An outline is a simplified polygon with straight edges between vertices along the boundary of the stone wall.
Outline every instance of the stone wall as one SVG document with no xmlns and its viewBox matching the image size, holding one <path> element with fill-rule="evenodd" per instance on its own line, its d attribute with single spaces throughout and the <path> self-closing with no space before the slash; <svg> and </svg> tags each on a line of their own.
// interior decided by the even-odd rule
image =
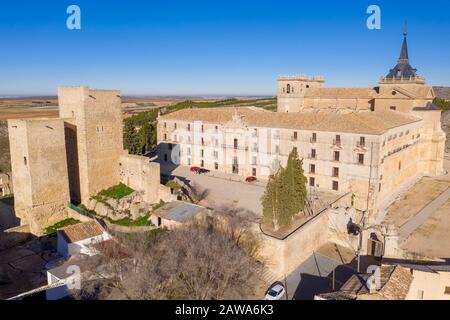
<svg viewBox="0 0 450 320">
<path fill-rule="evenodd" d="M 123 129 L 120 91 L 111 90 L 92 90 L 86 87 L 65 87 L 58 90 L 60 117 L 65 118 L 66 122 L 76 126 L 78 162 L 78 168 L 72 169 L 79 172 L 79 185 L 82 203 L 86 201 L 92 196 L 103 190 L 119 183 L 119 159 L 123 152 Z"/>
<path fill-rule="evenodd" d="M 9 120 L 9 130 L 13 184 L 15 188 L 15 211 L 22 224 L 29 224 L 33 234 L 42 234 L 44 228 L 53 224 L 67 217 L 67 203 L 69 199 L 69 191 L 67 173 L 67 166 L 64 135 L 64 122 L 59 119 L 36 119 L 32 120 Z"/>
<path fill-rule="evenodd" d="M 160 169 L 159 164 L 150 162 L 149 158 L 141 156 L 125 154 L 120 157 L 120 181 L 133 189 L 143 192 L 143 200 L 151 204 L 159 202 L 160 198 L 159 192 L 160 180 Z"/>
<path fill-rule="evenodd" d="M 263 260 L 268 268 L 278 277 L 283 277 L 291 272 L 323 245 L 329 241 L 330 237 L 329 218 L 330 210 L 326 210 L 314 218 L 309 221 L 286 239 L 282 240 L 261 234 L 261 244 L 262 248 L 261 255 Z"/>
</svg>

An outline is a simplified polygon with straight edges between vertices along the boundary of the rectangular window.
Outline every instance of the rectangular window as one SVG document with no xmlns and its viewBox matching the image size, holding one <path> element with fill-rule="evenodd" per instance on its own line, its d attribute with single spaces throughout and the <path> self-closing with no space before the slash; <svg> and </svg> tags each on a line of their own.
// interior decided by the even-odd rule
<svg viewBox="0 0 450 320">
<path fill-rule="evenodd" d="M 316 133 L 312 133 L 311 142 L 315 143 L 317 141 L 317 137 Z"/>
<path fill-rule="evenodd" d="M 164 161 L 167 162 L 168 160 L 168 155 L 166 154 L 164 154 Z"/>
<path fill-rule="evenodd" d="M 218 157 L 218 151 L 214 151 L 213 153 L 214 159 L 216 159 L 217 161 Z"/>
<path fill-rule="evenodd" d="M 252 165 L 256 165 L 257 163 L 257 157 L 253 156 L 252 159 Z"/>
<path fill-rule="evenodd" d="M 274 152 L 275 154 L 279 154 L 280 151 L 279 146 L 280 145 L 275 145 L 275 149 Z"/>
<path fill-rule="evenodd" d="M 294 131 L 293 136 L 293 140 L 296 141 L 298 140 L 298 135 L 297 131 Z"/>
<path fill-rule="evenodd" d="M 167 124 L 168 123 L 164 122 L 164 128 L 167 128 Z"/>
<path fill-rule="evenodd" d="M 201 145 L 204 146 L 204 138 L 201 138 Z"/>
<path fill-rule="evenodd" d="M 309 185 L 312 187 L 316 186 L 315 185 L 315 178 L 314 177 L 310 177 L 309 180 Z"/>
<path fill-rule="evenodd" d="M 340 152 L 338 151 L 334 151 L 334 161 L 340 161 Z"/>
<path fill-rule="evenodd" d="M 219 168 L 218 162 L 215 162 L 214 165 L 215 170 L 218 170 Z"/>
<path fill-rule="evenodd" d="M 24 159 L 24 165 L 27 165 L 27 157 L 22 158 Z"/>
<path fill-rule="evenodd" d="M 167 134 L 164 134 L 164 141 L 167 141 Z"/>
<path fill-rule="evenodd" d="M 189 146 L 187 149 L 187 154 L 190 155 L 191 155 L 191 150 Z"/>
<path fill-rule="evenodd" d="M 358 154 L 358 164 L 363 165 L 364 163 L 364 154 Z"/>
<path fill-rule="evenodd" d="M 335 145 L 340 146 L 341 144 L 341 137 L 340 135 L 336 135 L 335 140 Z"/>
<path fill-rule="evenodd" d="M 334 167 L 332 173 L 333 177 L 339 177 L 339 169 L 338 167 Z"/>
<path fill-rule="evenodd" d="M 311 157 L 312 159 L 316 159 L 316 149 L 312 149 L 311 152 Z"/>
<path fill-rule="evenodd" d="M 332 188 L 334 191 L 338 191 L 339 189 L 339 185 L 338 181 L 333 181 L 332 184 Z"/>
<path fill-rule="evenodd" d="M 190 124 L 187 124 L 187 129 L 189 132 L 191 128 Z"/>
<path fill-rule="evenodd" d="M 204 125 L 201 125 L 201 132 L 204 132 Z"/>
<path fill-rule="evenodd" d="M 238 139 L 234 139 L 234 149 L 238 149 Z"/>
<path fill-rule="evenodd" d="M 204 157 L 204 151 L 205 150 L 201 149 L 201 157 Z"/>
<path fill-rule="evenodd" d="M 360 139 L 359 143 L 359 147 L 365 147 L 365 137 L 361 136 Z"/>
<path fill-rule="evenodd" d="M 314 164 L 310 164 L 310 174 L 315 174 L 315 165 Z"/>
<path fill-rule="evenodd" d="M 448 286 L 446 286 L 445 289 L 444 294 L 446 295 L 450 295 L 450 287 Z"/>
<path fill-rule="evenodd" d="M 174 129 L 177 129 L 177 123 L 174 123 Z"/>
<path fill-rule="evenodd" d="M 396 106 L 390 106 L 390 110 L 394 110 L 395 111 L 396 110 Z"/>
<path fill-rule="evenodd" d="M 256 169 L 257 168 L 252 168 L 252 176 L 256 176 L 256 171 L 257 173 Z"/>
<path fill-rule="evenodd" d="M 218 133 L 218 126 L 215 126 L 215 133 Z"/>
</svg>

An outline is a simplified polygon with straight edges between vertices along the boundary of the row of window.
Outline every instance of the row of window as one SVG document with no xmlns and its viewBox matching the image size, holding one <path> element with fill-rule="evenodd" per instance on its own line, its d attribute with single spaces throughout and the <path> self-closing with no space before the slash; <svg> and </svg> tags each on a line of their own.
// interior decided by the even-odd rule
<svg viewBox="0 0 450 320">
<path fill-rule="evenodd" d="M 332 170 L 332 177 L 338 178 L 339 176 L 339 168 L 337 167 L 333 167 Z M 310 174 L 316 174 L 316 165 L 314 164 L 310 164 L 309 171 Z"/>
<path fill-rule="evenodd" d="M 282 88 L 283 93 L 288 93 L 286 94 L 294 93 L 295 91 L 295 87 L 290 85 L 291 84 L 287 84 L 286 86 Z M 308 88 L 310 87 L 307 83 L 305 87 Z"/>
<path fill-rule="evenodd" d="M 361 165 L 363 165 L 364 164 L 365 156 L 363 153 L 358 153 L 357 156 L 357 163 Z M 339 162 L 340 160 L 340 151 L 334 151 L 333 154 L 333 161 Z M 317 154 L 316 149 L 311 149 L 311 153 L 308 156 L 309 159 L 317 159 Z M 214 159 L 218 159 L 218 151 L 214 150 L 213 155 Z M 252 159 L 252 164 L 256 164 L 257 162 L 256 161 L 257 157 L 253 156 Z M 235 139 L 234 149 L 238 149 L 237 139 Z M 275 153 L 279 153 L 279 146 L 275 146 Z M 189 146 L 187 149 L 187 154 L 190 155 L 191 153 L 191 149 Z M 172 144 L 168 144 L 168 150 L 172 150 L 173 146 Z M 204 157 L 204 149 L 201 149 L 201 157 Z"/>
<path fill-rule="evenodd" d="M 339 191 L 339 182 L 334 180 L 333 179 L 331 187 L 333 191 Z M 315 177 L 310 177 L 309 180 L 309 185 L 312 187 L 316 187 L 316 184 Z M 318 184 L 317 187 L 319 187 Z"/>
</svg>

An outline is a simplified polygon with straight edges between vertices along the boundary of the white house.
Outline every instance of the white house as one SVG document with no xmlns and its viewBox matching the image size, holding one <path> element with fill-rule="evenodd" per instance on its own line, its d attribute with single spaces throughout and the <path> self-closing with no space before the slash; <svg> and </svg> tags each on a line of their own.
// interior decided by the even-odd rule
<svg viewBox="0 0 450 320">
<path fill-rule="evenodd" d="M 84 222 L 66 227 L 57 231 L 57 252 L 63 257 L 67 259 L 76 254 L 84 254 L 90 256 L 94 255 L 98 253 L 94 246 L 94 245 L 105 241 L 111 239 L 109 233 L 95 220 Z"/>
</svg>

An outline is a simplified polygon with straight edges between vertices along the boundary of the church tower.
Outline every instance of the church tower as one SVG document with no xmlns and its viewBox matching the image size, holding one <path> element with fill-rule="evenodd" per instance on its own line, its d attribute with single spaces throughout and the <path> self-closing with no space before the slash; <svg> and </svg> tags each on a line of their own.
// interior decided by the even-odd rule
<svg viewBox="0 0 450 320">
<path fill-rule="evenodd" d="M 407 32 L 403 32 L 403 41 L 400 52 L 400 55 L 396 65 L 389 72 L 379 83 L 379 91 L 375 103 L 375 110 L 395 110 L 405 112 L 410 112 L 417 107 L 423 107 L 431 104 L 435 96 L 432 87 L 426 86 L 425 78 L 417 75 L 417 69 L 413 68 L 410 63 L 407 40 Z"/>
</svg>

